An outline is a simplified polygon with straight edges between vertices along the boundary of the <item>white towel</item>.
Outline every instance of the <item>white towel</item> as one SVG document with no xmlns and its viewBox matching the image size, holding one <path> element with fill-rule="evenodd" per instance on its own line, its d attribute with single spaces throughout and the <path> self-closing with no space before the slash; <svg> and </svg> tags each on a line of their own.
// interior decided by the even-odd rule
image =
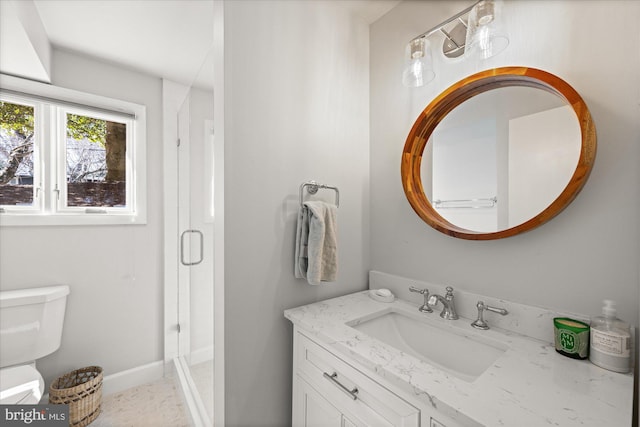
<svg viewBox="0 0 640 427">
<path fill-rule="evenodd" d="M 310 284 L 317 285 L 323 282 L 332 282 L 336 280 L 337 272 L 337 206 L 319 201 L 306 201 L 299 211 L 297 225 L 295 255 L 295 278 L 306 278 Z"/>
</svg>

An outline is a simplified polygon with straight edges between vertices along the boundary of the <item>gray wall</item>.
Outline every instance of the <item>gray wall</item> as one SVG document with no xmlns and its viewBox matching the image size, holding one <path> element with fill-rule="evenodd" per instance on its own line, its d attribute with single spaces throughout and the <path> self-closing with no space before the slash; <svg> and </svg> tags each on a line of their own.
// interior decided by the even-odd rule
<svg viewBox="0 0 640 427">
<path fill-rule="evenodd" d="M 470 2 L 406 1 L 371 26 L 371 269 L 437 283 L 444 283 L 474 292 L 528 304 L 587 314 L 600 313 L 601 299 L 610 298 L 619 302 L 619 316 L 637 326 L 638 316 L 640 195 L 639 191 L 640 127 L 638 99 L 640 95 L 640 59 L 637 49 L 611 45 L 609 38 L 588 23 L 597 23 L 597 28 L 615 28 L 620 32 L 615 36 L 635 44 L 639 41 L 640 3 L 631 1 L 507 1 L 504 8 L 510 32 L 510 46 L 503 53 L 485 62 L 436 60 L 437 77 L 429 86 L 412 90 L 401 86 L 403 46 L 408 40 L 467 6 Z M 420 111 L 440 92 L 455 82 L 476 71 L 507 65 L 521 65 L 543 69 L 562 77 L 582 95 L 590 109 L 597 129 L 598 153 L 589 181 L 572 204 L 548 223 L 530 232 L 503 240 L 478 242 L 451 238 L 431 228 L 414 213 L 404 195 L 400 177 L 401 154 L 407 134 Z"/>
<path fill-rule="evenodd" d="M 351 18 L 334 2 L 258 1 L 226 2 L 225 9 L 225 363 L 225 425 L 230 426 L 284 426 L 290 424 L 291 410 L 292 326 L 283 316 L 284 309 L 366 289 L 368 265 L 368 165 L 368 25 Z M 293 276 L 294 245 L 299 185 L 310 178 L 340 188 L 339 226 L 339 273 L 337 282 L 314 287 Z M 325 190 L 321 194 L 333 200 L 333 192 Z"/>
<path fill-rule="evenodd" d="M 148 221 L 146 225 L 1 227 L 0 232 L 0 282 L 2 289 L 16 289 L 61 284 L 70 285 L 61 349 L 38 361 L 38 367 L 47 382 L 68 371 L 90 365 L 101 365 L 107 375 L 163 359 L 162 225 L 161 158 L 161 80 L 67 52 L 53 50 L 52 81 L 55 85 L 140 104 L 147 106 L 147 143 Z"/>
</svg>

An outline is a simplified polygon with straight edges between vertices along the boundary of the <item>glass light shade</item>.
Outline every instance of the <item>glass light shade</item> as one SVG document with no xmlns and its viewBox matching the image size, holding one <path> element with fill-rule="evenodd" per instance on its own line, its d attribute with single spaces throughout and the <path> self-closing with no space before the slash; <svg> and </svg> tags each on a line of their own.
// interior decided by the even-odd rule
<svg viewBox="0 0 640 427">
<path fill-rule="evenodd" d="M 505 49 L 510 43 L 502 22 L 502 0 L 482 0 L 469 13 L 467 34 L 466 41 L 466 55 L 478 55 L 480 58 L 485 59 L 496 55 Z"/>
<path fill-rule="evenodd" d="M 432 56 L 429 41 L 425 38 L 421 38 L 411 41 L 407 46 L 405 56 L 405 65 L 402 78 L 404 86 L 411 87 L 420 87 L 434 79 L 435 75 L 433 68 Z"/>
</svg>

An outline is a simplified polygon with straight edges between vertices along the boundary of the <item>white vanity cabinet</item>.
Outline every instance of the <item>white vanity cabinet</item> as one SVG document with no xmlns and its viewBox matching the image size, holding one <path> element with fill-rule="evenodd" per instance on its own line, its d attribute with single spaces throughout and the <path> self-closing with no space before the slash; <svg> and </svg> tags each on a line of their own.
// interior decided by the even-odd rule
<svg viewBox="0 0 640 427">
<path fill-rule="evenodd" d="M 294 334 L 294 371 L 292 423 L 294 427 L 324 426 L 356 426 L 361 427 L 378 426 L 419 427 L 419 410 L 352 367 L 297 330 Z"/>
<path fill-rule="evenodd" d="M 293 427 L 370 427 L 374 426 L 421 427 L 459 427 L 441 420 L 441 424 L 432 424 L 432 419 L 415 404 L 409 402 L 348 363 L 344 356 L 338 357 L 295 327 L 294 333 L 293 394 L 292 423 Z"/>
<path fill-rule="evenodd" d="M 417 305 L 398 299 L 388 304 L 371 298 L 368 290 L 285 310 L 284 314 L 293 324 L 294 355 L 293 360 L 293 426 L 335 426 L 488 427 L 500 426 L 537 427 L 550 424 L 565 427 L 598 426 L 632 426 L 634 375 L 612 372 L 585 361 L 571 359 L 558 354 L 552 341 L 552 318 L 566 315 L 538 308 L 486 299 L 495 304 L 506 304 L 515 320 L 492 319 L 491 330 L 480 332 L 470 325 L 478 310 L 470 304 L 461 306 L 469 310 L 457 321 L 445 320 L 436 314 L 419 314 Z M 420 324 L 401 323 L 388 324 L 369 322 L 378 319 L 396 319 L 401 317 L 414 320 Z M 478 301 L 480 296 L 459 292 L 460 301 Z M 469 364 L 475 363 L 488 354 L 496 358 L 472 368 Z M 417 338 L 410 346 L 401 335 Z M 405 289 L 414 284 L 405 280 L 402 284 Z M 490 348 L 478 347 L 476 343 L 483 343 Z M 472 379 L 463 368 L 470 368 Z M 429 362 L 431 356 L 440 361 Z M 392 341 L 395 336 L 404 342 Z"/>
</svg>

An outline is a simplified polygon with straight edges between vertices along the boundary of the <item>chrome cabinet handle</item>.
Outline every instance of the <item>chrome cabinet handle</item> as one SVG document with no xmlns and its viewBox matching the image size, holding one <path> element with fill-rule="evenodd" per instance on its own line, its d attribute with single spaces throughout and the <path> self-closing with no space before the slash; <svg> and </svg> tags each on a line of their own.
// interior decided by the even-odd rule
<svg viewBox="0 0 640 427">
<path fill-rule="evenodd" d="M 191 229 L 190 230 L 186 230 L 181 234 L 180 243 L 180 253 L 181 251 L 180 259 L 181 263 L 186 266 L 191 266 L 199 264 L 203 261 L 204 240 L 202 231 Z M 184 257 L 185 252 L 184 249 L 184 239 L 187 233 L 191 233 L 199 235 L 200 239 L 200 256 L 199 260 L 191 262 L 187 262 Z"/>
<path fill-rule="evenodd" d="M 357 400 L 358 389 L 359 388 L 355 387 L 351 390 L 350 390 L 337 380 L 338 373 L 334 372 L 331 374 L 325 373 L 324 371 L 323 376 L 329 380 L 337 386 L 354 400 Z"/>
</svg>

